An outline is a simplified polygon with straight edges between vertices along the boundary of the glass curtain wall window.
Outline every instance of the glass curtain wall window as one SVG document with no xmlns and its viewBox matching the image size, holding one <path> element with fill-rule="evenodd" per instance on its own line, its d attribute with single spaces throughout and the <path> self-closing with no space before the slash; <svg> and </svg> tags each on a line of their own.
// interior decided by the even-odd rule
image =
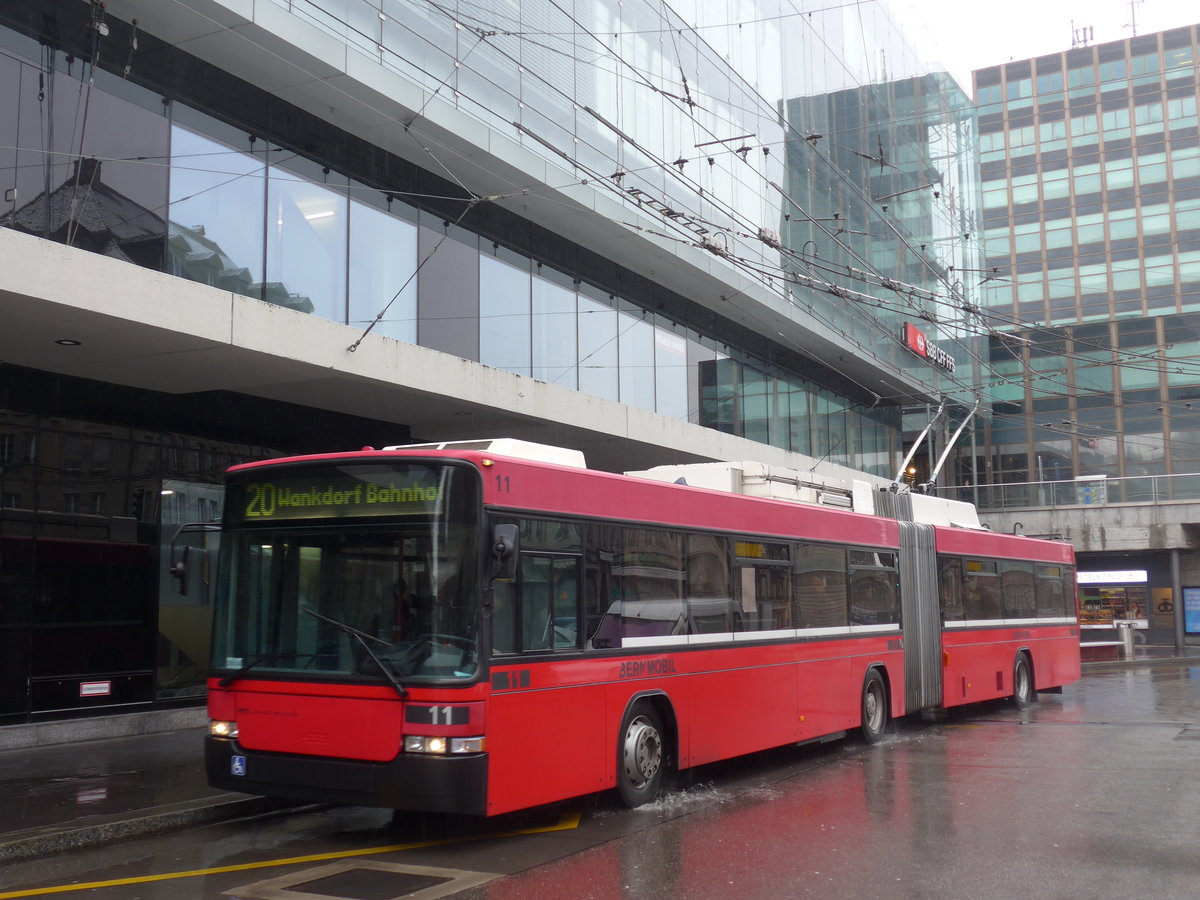
<svg viewBox="0 0 1200 900">
<path fill-rule="evenodd" d="M 350 223 L 349 266 L 349 324 L 362 329 L 371 328 L 371 333 L 410 343 L 417 343 L 417 281 L 416 277 L 418 230 L 414 222 L 404 220 L 400 215 L 411 210 L 406 205 L 391 201 L 375 190 L 352 185 L 349 209 Z"/>
<path fill-rule="evenodd" d="M 542 270 L 543 274 L 534 276 L 532 282 L 532 332 L 533 378 L 571 389 L 577 389 L 579 385 L 578 370 L 578 309 L 577 296 L 573 285 L 567 277 L 547 270 Z"/>
<path fill-rule="evenodd" d="M 266 281 L 264 298 L 270 302 L 339 322 L 346 322 L 347 217 L 347 184 L 344 176 L 326 175 L 332 181 L 340 181 L 339 186 L 318 184 L 287 168 L 273 166 L 268 173 Z M 290 167 L 316 168 L 298 159 L 288 162 Z"/>
<path fill-rule="evenodd" d="M 265 162 L 262 156 L 256 157 L 251 149 L 240 151 L 176 124 L 171 130 L 170 209 L 168 249 L 170 273 L 242 295 L 261 297 L 264 258 Z"/>
<path fill-rule="evenodd" d="M 507 262 L 482 252 L 479 256 L 479 334 L 480 362 L 515 374 L 528 376 L 532 374 L 531 292 L 532 286 L 528 259 Z"/>
</svg>

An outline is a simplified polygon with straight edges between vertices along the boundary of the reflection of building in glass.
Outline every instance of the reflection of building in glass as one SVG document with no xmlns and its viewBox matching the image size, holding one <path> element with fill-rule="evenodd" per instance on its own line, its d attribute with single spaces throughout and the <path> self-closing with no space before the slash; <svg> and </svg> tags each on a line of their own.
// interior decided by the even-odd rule
<svg viewBox="0 0 1200 900">
<path fill-rule="evenodd" d="M 818 277 L 852 292 L 872 293 L 871 288 L 882 284 L 889 299 L 869 309 L 871 318 L 858 326 L 865 341 L 907 366 L 916 364 L 892 339 L 906 321 L 921 319 L 930 339 L 941 344 L 968 370 L 973 369 L 974 336 L 979 328 L 966 312 L 976 300 L 978 278 L 969 276 L 980 268 L 978 242 L 973 240 L 976 181 L 972 154 L 964 150 L 974 144 L 975 109 L 945 72 L 790 99 L 782 104 L 783 115 L 793 127 L 787 141 L 787 197 L 780 226 L 783 243 L 793 253 L 788 269 L 799 276 Z M 818 304 L 834 315 L 837 305 L 847 303 L 847 295 L 817 292 L 815 297 L 805 292 L 804 302 Z M 950 379 L 944 388 L 955 390 Z"/>
<path fill-rule="evenodd" d="M 171 273 L 195 281 L 248 296 L 259 296 L 248 268 L 240 266 L 227 256 L 218 244 L 206 237 L 205 226 L 186 227 L 171 221 L 168 231 L 168 251 Z"/>
<path fill-rule="evenodd" d="M 163 269 L 163 220 L 153 212 L 108 186 L 102 179 L 102 161 L 90 158 L 75 161 L 74 174 L 46 197 L 38 196 L 24 206 L 0 220 L 0 225 L 145 267 Z M 282 282 L 254 283 L 249 269 L 234 262 L 216 243 L 206 237 L 204 225 L 189 228 L 170 221 L 166 226 L 167 271 L 181 277 L 304 312 L 315 311 L 311 299 L 288 291 Z"/>
<path fill-rule="evenodd" d="M 0 566 L 3 572 L 5 627 L 0 645 L 0 722 L 27 706 L 41 713 L 80 705 L 77 672 L 110 683 L 109 691 L 88 702 L 97 706 L 151 703 L 156 696 L 197 696 L 206 664 L 207 637 L 204 628 L 188 627 L 188 608 L 208 606 L 201 595 L 190 604 L 168 592 L 163 595 L 169 614 L 160 614 L 157 586 L 169 560 L 168 547 L 175 528 L 184 521 L 213 522 L 219 517 L 218 488 L 207 485 L 232 463 L 260 457 L 266 448 L 203 439 L 157 430 L 113 426 L 75 417 L 21 414 L 0 408 Z M 4 394 L 3 405 L 11 405 L 26 385 L 13 384 Z M 167 480 L 167 472 L 188 480 Z"/>
<path fill-rule="evenodd" d="M 893 279 L 932 289 L 955 267 L 960 269 L 973 264 L 973 246 L 963 228 L 971 226 L 973 178 L 963 146 L 973 140 L 975 117 L 973 107 L 944 72 L 789 100 L 784 105 L 785 115 L 796 127 L 789 141 L 788 194 L 805 212 L 785 209 L 783 229 L 797 249 L 811 239 L 820 258 L 836 267 L 886 264 Z M 813 152 L 829 156 L 834 165 L 822 168 L 805 163 Z M 844 239 L 831 242 L 830 233 Z"/>
<path fill-rule="evenodd" d="M 0 219 L 0 225 L 150 268 L 161 269 L 163 264 L 163 239 L 165 224 L 161 217 L 105 184 L 101 176 L 102 162 L 93 158 L 75 160 L 71 175 L 48 194 L 41 194 L 23 206 Z"/>
</svg>

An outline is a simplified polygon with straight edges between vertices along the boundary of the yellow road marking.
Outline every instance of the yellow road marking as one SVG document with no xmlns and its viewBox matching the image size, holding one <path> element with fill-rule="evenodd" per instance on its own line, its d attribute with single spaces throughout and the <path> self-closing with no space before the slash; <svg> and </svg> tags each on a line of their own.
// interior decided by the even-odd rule
<svg viewBox="0 0 1200 900">
<path fill-rule="evenodd" d="M 524 836 L 577 829 L 582 813 L 565 813 L 555 825 L 482 835 L 411 843 L 311 855 L 241 864 L 94 882 L 51 886 L 0 893 L 0 900 L 50 895 L 103 888 L 142 884 L 268 868 L 279 867 L 397 852 L 483 840 L 519 836 Z"/>
</svg>

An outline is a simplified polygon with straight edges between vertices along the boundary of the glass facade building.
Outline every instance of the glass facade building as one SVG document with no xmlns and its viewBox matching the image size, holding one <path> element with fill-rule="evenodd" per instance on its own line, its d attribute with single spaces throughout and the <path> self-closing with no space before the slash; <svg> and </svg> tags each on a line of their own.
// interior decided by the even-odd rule
<svg viewBox="0 0 1200 900">
<path fill-rule="evenodd" d="M 1196 28 L 1190 26 L 976 71 L 986 265 L 991 273 L 983 303 L 997 333 L 991 338 L 989 356 L 996 377 L 994 416 L 987 433 L 988 454 L 974 462 L 983 483 L 1067 482 L 1080 476 L 1132 477 L 1200 474 L 1200 358 L 1200 136 L 1197 119 Z M 1150 500 L 1155 485 L 1149 479 L 1113 485 L 1124 501 Z M 1200 497 L 1200 478 L 1170 479 L 1167 500 Z M 1027 496 L 1002 495 L 1006 505 L 1039 505 L 1056 499 L 1031 486 Z M 1069 493 L 1058 502 L 1073 502 L 1075 485 L 1061 484 L 1051 490 Z"/>
<path fill-rule="evenodd" d="M 734 28 L 725 9 L 685 2 L 482 3 L 464 7 L 380 0 L 267 0 L 233 30 L 245 4 L 221 4 L 220 50 L 177 37 L 197 19 L 152 0 L 90 4 L 17 0 L 0 7 L 0 227 L 214 288 L 213 303 L 262 302 L 477 364 L 475 378 L 504 373 L 887 479 L 903 454 L 902 409 L 949 395 L 966 403 L 985 361 L 965 320 L 980 298 L 962 273 L 979 267 L 973 105 L 955 82 L 925 67 L 884 5 L 783 15 L 777 4 L 755 2 Z M 0 390 L 0 472 L 3 478 L 0 632 L 10 694 L 0 695 L 0 722 L 74 710 L 194 699 L 202 690 L 207 588 L 199 583 L 183 596 L 167 576 L 173 532 L 183 523 L 212 521 L 220 505 L 220 473 L 229 463 L 284 453 L 358 446 L 385 430 L 393 442 L 440 439 L 397 418 L 373 420 L 224 390 L 167 397 L 150 377 L 97 383 L 57 370 L 5 365 Z M 913 322 L 958 365 L 957 375 L 914 354 L 899 336 Z M 67 597 L 83 582 L 123 601 L 103 616 Z M 108 688 L 79 692 L 81 677 Z M 147 274 L 146 297 L 162 286 Z"/>
</svg>

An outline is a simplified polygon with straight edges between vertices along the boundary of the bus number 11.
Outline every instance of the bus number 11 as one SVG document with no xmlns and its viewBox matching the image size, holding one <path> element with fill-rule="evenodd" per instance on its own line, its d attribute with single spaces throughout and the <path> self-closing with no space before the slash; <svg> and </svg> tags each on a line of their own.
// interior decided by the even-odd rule
<svg viewBox="0 0 1200 900">
<path fill-rule="evenodd" d="M 470 720 L 470 707 L 445 705 L 447 706 L 409 706 L 405 718 L 409 723 L 440 726 L 468 724 Z"/>
</svg>

